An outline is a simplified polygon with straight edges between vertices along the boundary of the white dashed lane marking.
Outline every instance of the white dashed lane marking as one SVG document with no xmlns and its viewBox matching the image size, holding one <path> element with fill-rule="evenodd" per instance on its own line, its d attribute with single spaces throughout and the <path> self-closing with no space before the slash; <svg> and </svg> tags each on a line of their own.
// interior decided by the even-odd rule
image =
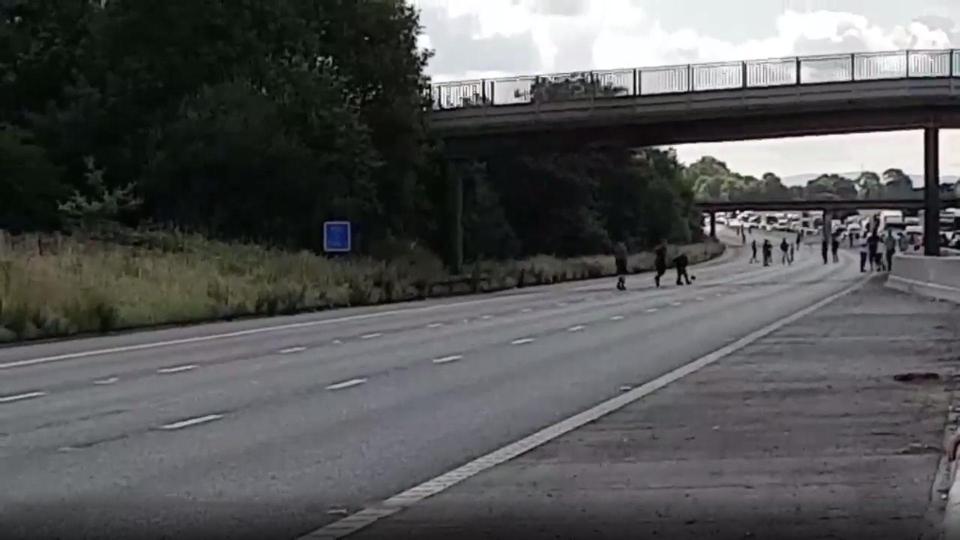
<svg viewBox="0 0 960 540">
<path fill-rule="evenodd" d="M 432 329 L 440 328 L 444 326 L 444 323 L 432 323 L 428 325 L 427 324 L 427 328 Z"/>
<path fill-rule="evenodd" d="M 611 321 L 622 321 L 626 318 L 623 316 L 618 315 L 610 318 Z"/>
<path fill-rule="evenodd" d="M 182 429 L 222 419 L 224 416 L 220 414 L 213 414 L 204 416 L 187 419 L 167 424 L 160 427 L 160 429 L 169 431 Z"/>
<path fill-rule="evenodd" d="M 532 338 L 521 338 L 523 339 L 518 339 L 514 341 L 510 344 L 519 346 L 520 345 L 524 345 L 532 343 L 536 340 Z"/>
<path fill-rule="evenodd" d="M 525 308 L 521 310 L 521 313 L 530 313 L 534 310 L 531 308 Z"/>
<path fill-rule="evenodd" d="M 672 305 L 670 306 L 675 307 L 681 307 L 683 304 L 679 302 L 674 302 L 670 304 Z"/>
<path fill-rule="evenodd" d="M 483 320 L 490 320 L 494 318 L 493 315 L 484 315 L 480 318 Z"/>
<path fill-rule="evenodd" d="M 114 384 L 119 381 L 119 377 L 110 377 L 94 381 L 94 385 L 110 385 Z"/>
<path fill-rule="evenodd" d="M 584 331 L 586 327 L 583 325 L 578 325 L 576 326 L 570 327 L 567 332 L 579 332 Z"/>
<path fill-rule="evenodd" d="M 656 308 L 650 308 L 646 310 L 646 313 L 655 313 L 659 310 Z"/>
<path fill-rule="evenodd" d="M 11 403 L 31 399 L 42 397 L 48 394 L 46 392 L 36 391 L 37 392 L 32 392 L 15 395 L 4 396 L 0 397 L 0 404 Z"/>
<path fill-rule="evenodd" d="M 293 354 L 305 351 L 307 350 L 307 348 L 302 346 L 298 346 L 296 347 L 292 347 L 280 350 L 280 354 Z"/>
<path fill-rule="evenodd" d="M 453 355 L 445 357 L 434 359 L 432 363 L 440 365 L 459 361 L 463 359 L 463 355 Z"/>
<path fill-rule="evenodd" d="M 367 334 L 360 337 L 361 340 L 370 340 L 378 338 L 383 336 L 383 334 L 381 333 L 370 333 L 372 334 Z"/>
<path fill-rule="evenodd" d="M 330 385 L 325 389 L 333 391 L 346 389 L 357 386 L 361 385 L 367 382 L 367 378 L 356 378 L 350 380 Z"/>
<path fill-rule="evenodd" d="M 705 298 L 701 296 L 702 297 L 697 297 L 696 300 L 700 302 L 705 301 Z"/>
<path fill-rule="evenodd" d="M 165 368 L 158 369 L 156 373 L 163 374 L 173 374 L 191 371 L 198 367 L 195 365 L 185 365 L 181 366 L 177 366 Z"/>
</svg>

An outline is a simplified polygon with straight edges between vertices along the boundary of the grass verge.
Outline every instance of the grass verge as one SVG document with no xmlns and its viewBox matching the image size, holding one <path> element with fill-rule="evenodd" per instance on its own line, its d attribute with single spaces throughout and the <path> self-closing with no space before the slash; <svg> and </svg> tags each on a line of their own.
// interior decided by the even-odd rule
<svg viewBox="0 0 960 540">
<path fill-rule="evenodd" d="M 179 324 L 253 316 L 267 316 L 497 290 L 608 276 L 614 274 L 614 263 L 610 256 L 559 259 L 548 255 L 516 261 L 485 261 L 469 266 L 467 276 L 448 276 L 436 255 L 414 247 L 387 262 L 361 257 L 332 259 L 305 252 L 292 252 L 245 244 L 212 241 L 197 235 L 145 232 L 129 233 L 119 242 L 77 237 L 29 235 L 13 236 L 0 232 L 0 342 L 67 336 L 169 324 Z M 687 253 L 695 264 L 723 253 L 722 244 L 708 243 L 677 247 Z M 653 267 L 653 255 L 644 253 L 631 256 L 630 269 L 636 273 Z"/>
</svg>

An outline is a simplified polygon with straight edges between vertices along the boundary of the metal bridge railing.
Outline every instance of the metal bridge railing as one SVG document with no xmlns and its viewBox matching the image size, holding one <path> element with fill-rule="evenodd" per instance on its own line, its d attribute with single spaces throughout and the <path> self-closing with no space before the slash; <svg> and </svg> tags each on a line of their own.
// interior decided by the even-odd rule
<svg viewBox="0 0 960 540">
<path fill-rule="evenodd" d="M 435 110 L 455 109 L 588 99 L 602 99 L 750 88 L 916 78 L 948 78 L 960 76 L 960 50 L 911 50 L 907 51 L 826 55 L 629 69 L 592 71 L 441 83 L 433 85 L 431 98 Z"/>
</svg>

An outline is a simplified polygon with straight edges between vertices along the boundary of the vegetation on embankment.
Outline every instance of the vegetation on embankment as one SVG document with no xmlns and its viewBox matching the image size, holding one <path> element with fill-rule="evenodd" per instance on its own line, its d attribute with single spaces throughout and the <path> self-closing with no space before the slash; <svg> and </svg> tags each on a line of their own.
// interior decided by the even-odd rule
<svg viewBox="0 0 960 540">
<path fill-rule="evenodd" d="M 525 286 L 612 275 L 614 270 L 611 256 L 564 258 L 541 256 L 515 261 L 484 261 L 470 267 L 474 275 L 452 280 L 435 255 L 415 246 L 386 263 L 369 258 L 330 259 L 305 252 L 284 251 L 249 245 L 208 240 L 200 236 L 171 233 L 130 233 L 123 243 L 56 235 L 0 235 L 0 342 L 64 336 L 166 324 L 177 324 L 249 316 L 264 316 L 425 298 L 430 296 L 517 288 L 522 273 Z M 708 243 L 680 247 L 697 263 L 723 252 L 722 244 Z M 642 271 L 652 267 L 652 254 L 644 253 L 631 256 L 631 271 Z"/>
</svg>

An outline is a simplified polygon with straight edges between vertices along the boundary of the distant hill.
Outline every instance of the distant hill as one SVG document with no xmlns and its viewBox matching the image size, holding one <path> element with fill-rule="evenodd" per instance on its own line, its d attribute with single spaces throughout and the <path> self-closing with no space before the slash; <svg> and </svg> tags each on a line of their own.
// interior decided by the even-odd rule
<svg viewBox="0 0 960 540">
<path fill-rule="evenodd" d="M 784 185 L 789 186 L 799 185 L 804 186 L 810 181 L 820 176 L 822 174 L 800 174 L 783 177 L 782 180 Z M 953 184 L 960 180 L 960 176 L 956 175 L 941 175 L 941 183 L 946 183 Z M 923 174 L 908 174 L 913 182 L 914 187 L 921 187 L 923 184 Z M 858 172 L 850 172 L 840 173 L 841 176 L 852 179 L 856 179 L 860 174 L 859 170 Z"/>
</svg>

